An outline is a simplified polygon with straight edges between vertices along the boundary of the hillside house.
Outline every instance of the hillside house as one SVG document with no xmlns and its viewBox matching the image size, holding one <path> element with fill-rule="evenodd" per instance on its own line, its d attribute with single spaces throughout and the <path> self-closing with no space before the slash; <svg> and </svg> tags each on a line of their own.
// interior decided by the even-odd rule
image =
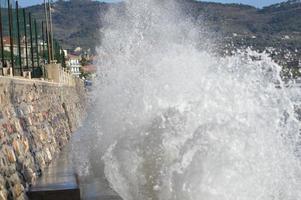
<svg viewBox="0 0 301 200">
<path fill-rule="evenodd" d="M 82 67 L 80 62 L 81 60 L 81 56 L 72 55 L 68 55 L 67 57 L 66 64 L 67 68 L 69 69 L 72 74 L 78 77 L 80 76 L 81 72 L 81 67 Z"/>
</svg>

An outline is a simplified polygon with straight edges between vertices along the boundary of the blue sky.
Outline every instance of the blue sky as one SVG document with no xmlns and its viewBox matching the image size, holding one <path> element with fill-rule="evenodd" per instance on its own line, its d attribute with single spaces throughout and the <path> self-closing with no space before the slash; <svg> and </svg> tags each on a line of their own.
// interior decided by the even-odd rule
<svg viewBox="0 0 301 200">
<path fill-rule="evenodd" d="M 261 7 L 284 1 L 285 0 L 206 0 L 209 1 L 219 2 L 226 3 L 242 3 L 252 5 L 257 7 Z M 43 2 L 43 0 L 19 0 L 19 2 L 23 7 L 31 5 L 38 4 Z M 106 2 L 115 2 L 119 0 L 117 0 L 103 0 Z"/>
</svg>

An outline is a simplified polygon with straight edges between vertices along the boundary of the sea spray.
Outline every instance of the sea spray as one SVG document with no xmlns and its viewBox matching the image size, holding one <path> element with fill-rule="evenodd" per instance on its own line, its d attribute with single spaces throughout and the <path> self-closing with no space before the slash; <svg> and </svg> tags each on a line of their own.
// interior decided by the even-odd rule
<svg viewBox="0 0 301 200">
<path fill-rule="evenodd" d="M 99 58 L 99 78 L 96 93 L 95 111 L 97 115 L 96 122 L 100 124 L 99 131 L 103 137 L 102 144 L 108 148 L 103 158 L 105 165 L 105 173 L 113 188 L 126 200 L 251 200 L 301 200 L 301 164 L 297 154 L 298 150 L 300 125 L 294 112 L 296 101 L 291 101 L 300 91 L 284 87 L 279 74 L 281 68 L 264 53 L 258 53 L 247 49 L 240 51 L 232 56 L 220 57 L 213 54 L 214 50 L 205 35 L 206 29 L 195 25 L 181 11 L 179 4 L 171 0 L 131 0 L 125 2 L 122 10 L 114 8 L 107 15 L 102 34 L 102 46 L 98 48 Z"/>
</svg>

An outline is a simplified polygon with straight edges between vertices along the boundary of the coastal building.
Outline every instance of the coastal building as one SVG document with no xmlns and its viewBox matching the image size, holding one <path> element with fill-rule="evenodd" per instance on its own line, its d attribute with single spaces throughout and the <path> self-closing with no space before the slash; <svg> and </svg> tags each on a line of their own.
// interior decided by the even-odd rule
<svg viewBox="0 0 301 200">
<path fill-rule="evenodd" d="M 80 76 L 81 72 L 81 67 L 82 67 L 80 62 L 81 60 L 81 56 L 72 55 L 68 55 L 66 62 L 66 65 L 68 69 L 69 69 L 72 74 L 78 77 Z"/>
<path fill-rule="evenodd" d="M 11 47 L 10 42 L 10 37 L 6 36 L 4 37 L 3 38 L 3 47 L 4 51 L 10 52 L 11 48 L 10 50 Z M 17 55 L 18 51 L 18 47 L 15 43 L 13 46 L 13 49 L 14 55 Z"/>
<path fill-rule="evenodd" d="M 20 51 L 23 67 L 28 61 L 28 65 L 31 65 L 32 62 L 31 57 L 31 48 L 30 43 L 31 42 L 27 41 L 27 52 L 26 49 L 26 44 L 25 37 L 22 37 L 20 41 Z M 5 63 L 6 63 L 5 66 L 10 66 L 10 58 L 11 44 L 11 40 L 9 36 L 4 36 L 3 39 L 3 49 L 5 53 L 4 55 Z M 35 45 L 35 43 L 33 47 L 34 58 L 34 62 L 37 62 L 37 58 L 36 60 L 37 54 L 37 49 L 40 54 L 39 56 L 40 58 L 40 64 L 44 63 L 43 62 L 42 54 L 43 55 L 45 55 L 41 52 L 43 52 L 43 50 L 46 46 L 46 44 L 43 44 L 43 41 L 39 39 L 38 42 L 38 50 Z M 19 47 L 17 44 L 16 40 L 13 40 L 14 43 L 12 47 L 13 49 L 13 53 L 15 57 L 19 56 Z M 2 63 L 0 63 L 0 66 L 2 66 Z M 26 58 L 27 55 L 27 60 Z"/>
</svg>

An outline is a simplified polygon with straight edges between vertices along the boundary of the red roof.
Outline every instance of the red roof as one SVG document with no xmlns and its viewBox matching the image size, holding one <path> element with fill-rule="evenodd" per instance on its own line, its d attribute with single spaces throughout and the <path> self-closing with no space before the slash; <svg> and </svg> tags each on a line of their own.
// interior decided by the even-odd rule
<svg viewBox="0 0 301 200">
<path fill-rule="evenodd" d="M 8 36 L 4 36 L 3 39 L 3 44 L 6 45 L 10 45 L 10 37 Z"/>
<path fill-rule="evenodd" d="M 87 66 L 83 66 L 82 69 L 84 72 L 89 73 L 95 73 L 97 71 L 97 67 L 94 65 L 85 65 Z"/>
<path fill-rule="evenodd" d="M 80 56 L 70 54 L 66 57 L 69 59 L 80 59 Z"/>
</svg>

